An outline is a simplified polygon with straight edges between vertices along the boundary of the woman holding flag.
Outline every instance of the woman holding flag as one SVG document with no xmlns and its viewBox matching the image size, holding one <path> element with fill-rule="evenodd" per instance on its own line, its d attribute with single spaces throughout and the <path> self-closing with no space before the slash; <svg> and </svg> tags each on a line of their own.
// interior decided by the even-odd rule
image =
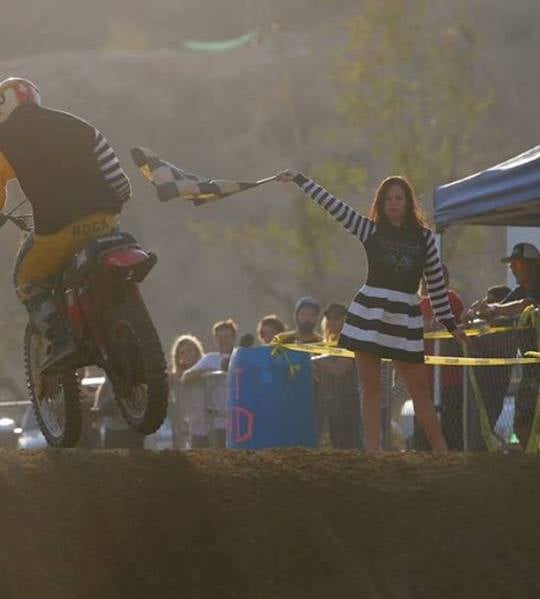
<svg viewBox="0 0 540 599">
<path fill-rule="evenodd" d="M 214 201 L 274 180 L 294 182 L 308 195 L 363 243 L 368 257 L 368 277 L 349 307 L 338 345 L 354 352 L 357 369 L 363 384 L 363 405 L 366 445 L 369 452 L 380 448 L 380 359 L 391 359 L 399 375 L 406 385 L 415 405 L 415 413 L 433 449 L 439 452 L 448 451 L 432 403 L 427 371 L 424 362 L 423 323 L 418 294 L 421 278 L 425 279 L 434 315 L 462 345 L 469 343 L 465 334 L 457 328 L 449 303 L 447 290 L 434 234 L 427 225 L 410 184 L 405 178 L 397 176 L 387 178 L 380 184 L 373 201 L 369 218 L 364 217 L 316 183 L 298 172 L 287 170 L 272 177 L 254 182 L 212 180 L 189 173 L 163 160 L 150 150 L 140 147 L 132 149 L 132 157 L 143 174 L 155 187 L 160 201 L 182 198 L 199 205 Z"/>
<path fill-rule="evenodd" d="M 369 218 L 364 217 L 316 183 L 298 172 L 287 170 L 277 175 L 277 180 L 284 182 L 292 181 L 363 243 L 368 259 L 368 278 L 350 305 L 338 345 L 354 352 L 359 376 L 363 384 L 364 394 L 363 405 L 366 445 L 368 451 L 378 450 L 380 446 L 380 363 L 383 358 L 392 360 L 398 374 L 405 383 L 414 403 L 416 415 L 433 449 L 439 453 L 447 450 L 432 401 L 426 368 L 424 364 L 423 322 L 419 304 L 418 291 L 421 279 L 425 278 L 434 314 L 459 343 L 467 344 L 466 334 L 457 328 L 451 311 L 434 234 L 426 224 L 410 183 L 403 177 L 389 177 L 380 184 L 373 201 Z"/>
</svg>

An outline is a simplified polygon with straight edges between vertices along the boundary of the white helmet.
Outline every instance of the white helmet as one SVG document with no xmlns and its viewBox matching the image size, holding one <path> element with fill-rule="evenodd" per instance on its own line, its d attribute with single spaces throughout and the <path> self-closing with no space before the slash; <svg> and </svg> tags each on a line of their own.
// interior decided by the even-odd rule
<svg viewBox="0 0 540 599">
<path fill-rule="evenodd" d="M 27 79 L 11 77 L 0 82 L 0 123 L 6 120 L 17 107 L 23 104 L 34 104 L 41 105 L 41 100 L 39 90 L 37 86 Z"/>
</svg>

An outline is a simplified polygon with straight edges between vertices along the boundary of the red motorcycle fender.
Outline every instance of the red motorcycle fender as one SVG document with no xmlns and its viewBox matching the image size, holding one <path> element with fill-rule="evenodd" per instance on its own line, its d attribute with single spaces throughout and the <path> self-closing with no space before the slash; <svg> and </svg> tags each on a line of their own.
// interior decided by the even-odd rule
<svg viewBox="0 0 540 599">
<path fill-rule="evenodd" d="M 103 269 L 118 273 L 137 283 L 141 282 L 147 275 L 156 263 L 157 259 L 155 254 L 149 253 L 138 247 L 126 247 L 112 250 L 104 255 L 102 258 Z"/>
<path fill-rule="evenodd" d="M 113 250 L 104 255 L 102 259 L 104 267 L 108 269 L 129 269 L 148 260 L 149 256 L 145 251 L 139 248 L 123 248 L 121 249 Z"/>
</svg>

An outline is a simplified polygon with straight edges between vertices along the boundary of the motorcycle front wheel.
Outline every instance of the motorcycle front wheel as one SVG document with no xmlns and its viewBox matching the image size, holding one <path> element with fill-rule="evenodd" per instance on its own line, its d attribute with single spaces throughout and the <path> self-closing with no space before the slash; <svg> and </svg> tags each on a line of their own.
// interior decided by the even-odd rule
<svg viewBox="0 0 540 599">
<path fill-rule="evenodd" d="M 82 426 L 82 419 L 79 381 L 75 370 L 66 370 L 57 374 L 45 375 L 39 375 L 40 367 L 46 355 L 46 344 L 39 333 L 29 323 L 26 328 L 24 342 L 24 357 L 27 387 L 39 427 L 49 446 L 57 448 L 76 446 L 80 438 Z"/>
</svg>

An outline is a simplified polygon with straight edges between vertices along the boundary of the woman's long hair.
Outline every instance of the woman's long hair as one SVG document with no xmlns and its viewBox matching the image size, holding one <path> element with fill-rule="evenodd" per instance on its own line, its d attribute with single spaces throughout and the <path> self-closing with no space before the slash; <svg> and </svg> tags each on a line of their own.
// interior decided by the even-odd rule
<svg viewBox="0 0 540 599">
<path fill-rule="evenodd" d="M 394 185 L 399 185 L 405 194 L 406 204 L 405 225 L 416 228 L 428 227 L 426 219 L 419 205 L 416 195 L 412 186 L 406 178 L 401 176 L 389 176 L 380 183 L 371 206 L 370 213 L 370 218 L 377 223 L 388 223 L 388 219 L 384 213 L 384 202 L 386 194 L 389 188 Z"/>
<path fill-rule="evenodd" d="M 179 350 L 182 345 L 192 345 L 196 350 L 200 359 L 203 356 L 204 352 L 203 346 L 199 339 L 193 335 L 185 334 L 177 338 L 173 344 L 171 352 L 171 372 L 175 374 L 180 372 L 179 361 Z"/>
</svg>

